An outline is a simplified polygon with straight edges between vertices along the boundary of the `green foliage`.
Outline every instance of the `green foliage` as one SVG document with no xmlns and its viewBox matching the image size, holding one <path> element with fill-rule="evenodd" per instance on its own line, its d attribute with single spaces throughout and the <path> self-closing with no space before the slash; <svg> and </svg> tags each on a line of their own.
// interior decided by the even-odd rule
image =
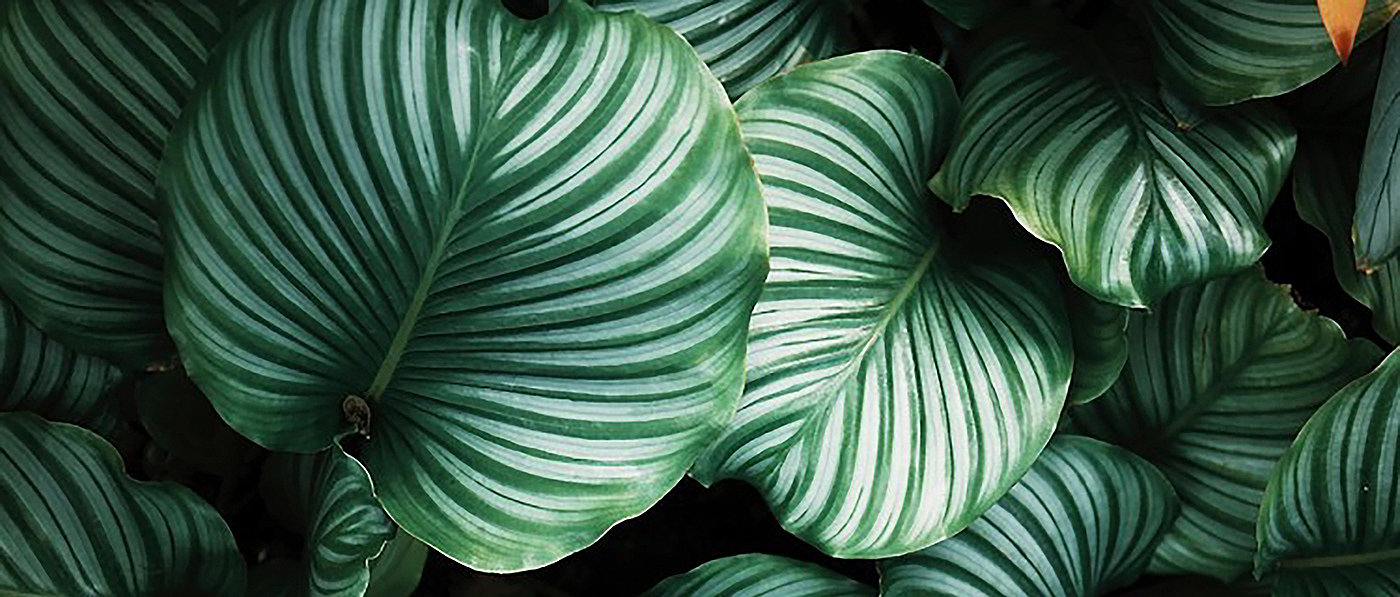
<svg viewBox="0 0 1400 597">
<path fill-rule="evenodd" d="M 403 595 L 477 590 L 441 575 L 536 570 L 589 547 L 616 524 L 644 513 L 688 474 L 707 486 L 731 478 L 751 485 L 782 529 L 811 550 L 632 564 L 650 596 L 1097 595 L 1118 589 L 1320 596 L 1400 594 L 1400 357 L 1376 347 L 1400 338 L 1400 31 L 1387 32 L 1400 0 L 1369 0 L 1350 64 L 1339 67 L 1313 0 L 898 0 L 540 0 L 541 18 L 525 19 L 495 0 L 0 0 L 0 595 Z"/>
</svg>

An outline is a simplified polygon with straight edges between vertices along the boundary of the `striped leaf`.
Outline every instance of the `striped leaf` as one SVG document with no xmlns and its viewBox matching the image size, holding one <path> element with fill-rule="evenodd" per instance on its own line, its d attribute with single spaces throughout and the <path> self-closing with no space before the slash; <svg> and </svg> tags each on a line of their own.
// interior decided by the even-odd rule
<svg viewBox="0 0 1400 597">
<path fill-rule="evenodd" d="M 375 499 L 373 486 L 366 470 L 337 445 L 314 455 L 274 454 L 264 464 L 259 487 L 270 513 L 305 538 L 305 548 L 296 576 L 287 579 L 281 572 L 288 568 L 281 564 L 272 564 L 279 573 L 266 576 L 254 568 L 252 594 L 317 597 L 326 596 L 358 597 L 364 595 L 372 577 L 368 562 L 378 556 L 396 531 L 394 525 Z"/>
<path fill-rule="evenodd" d="M 1279 580 L 1275 595 L 1390 595 L 1400 588 L 1400 454 L 1400 365 L 1400 353 L 1392 353 L 1372 372 L 1341 389 L 1312 416 L 1279 462 L 1264 494 L 1257 525 L 1256 574 L 1278 570 Z"/>
<path fill-rule="evenodd" d="M 384 547 L 383 551 L 370 562 L 370 582 L 364 593 L 365 597 L 401 597 L 413 594 L 420 581 L 426 561 L 428 549 L 425 544 L 405 532 L 399 531 Z"/>
<path fill-rule="evenodd" d="M 644 511 L 677 482 L 731 414 L 742 383 L 745 329 L 765 271 L 764 218 L 759 188 L 728 101 L 689 46 L 677 36 L 637 15 L 600 15 L 574 1 L 537 21 L 523 21 L 490 0 L 298 0 L 264 3 L 232 32 L 175 136 L 160 181 L 169 198 L 167 316 L 188 372 L 234 429 L 271 449 L 306 452 L 327 448 L 336 436 L 356 429 L 370 438 L 360 455 L 388 512 L 407 532 L 462 563 L 489 572 L 540 567 L 593 543 L 610 525 Z"/>
<path fill-rule="evenodd" d="M 1071 342 L 1053 269 L 1032 254 L 1008 249 L 1005 239 L 974 229 L 964 218 L 951 223 L 921 183 L 935 168 L 952 132 L 958 102 L 948 77 L 932 63 L 908 54 L 876 50 L 806 65 L 751 90 L 737 105 L 744 134 L 763 182 L 770 220 L 771 270 L 750 327 L 747 382 L 736 416 L 691 473 L 703 483 L 739 477 L 760 489 L 784 528 L 836 557 L 884 558 L 924 547 L 959 531 L 1008 489 L 1047 443 L 1068 387 Z"/>
<path fill-rule="evenodd" d="M 1074 405 L 1087 403 L 1103 395 L 1119 377 L 1129 355 L 1127 331 L 1130 310 L 1099 301 L 1071 284 L 1065 282 L 1067 311 L 1073 341 L 1074 367 L 1066 402 Z"/>
<path fill-rule="evenodd" d="M 1208 105 L 1222 105 L 1287 93 L 1321 76 L 1339 62 L 1318 10 L 1317 0 L 1146 0 L 1132 3 L 1139 12 L 1151 34 L 1154 63 L 1163 82 L 1187 98 Z M 1381 29 L 1400 9 L 1400 0 L 1369 0 L 1355 42 L 1359 44 Z"/>
<path fill-rule="evenodd" d="M 1364 153 L 1362 158 L 1355 204 L 1354 226 L 1356 242 L 1355 248 L 1357 268 L 1366 271 L 1377 268 L 1383 262 L 1396 256 L 1400 248 L 1400 168 L 1395 167 L 1400 160 L 1400 34 L 1389 34 L 1374 98 Z"/>
<path fill-rule="evenodd" d="M 1101 399 L 1071 412 L 1077 430 L 1131 449 L 1155 464 L 1172 483 L 1182 502 L 1182 512 L 1156 551 L 1150 570 L 1162 574 L 1203 574 L 1228 582 L 1249 570 L 1255 549 L 1254 530 L 1260 499 L 1272 470 L 1310 415 L 1339 388 L 1373 368 L 1381 352 L 1366 339 L 1348 340 L 1333 321 L 1298 309 L 1284 288 L 1269 283 L 1257 269 L 1178 290 L 1162 300 L 1151 313 L 1133 312 L 1129 329 L 1129 358 L 1122 377 Z"/>
<path fill-rule="evenodd" d="M 139 483 L 122 475 L 120 456 L 109 444 L 87 430 L 60 423 L 51 423 L 27 413 L 0 413 L 0 538 L 0 595 L 142 597 L 157 595 L 222 596 L 244 594 L 244 564 L 228 528 L 216 512 L 186 488 L 177 485 Z"/>
<path fill-rule="evenodd" d="M 1171 486 L 1153 466 L 1122 449 L 1083 437 L 1061 436 L 1052 441 L 1032 468 L 996 505 L 963 532 L 926 550 L 880 562 L 882 597 L 958 597 L 1028 595 L 1051 597 L 1085 597 L 1099 595 L 1133 582 L 1143 572 L 1157 542 L 1179 510 Z"/>
<path fill-rule="evenodd" d="M 1145 307 L 1172 289 L 1241 268 L 1257 260 L 1268 244 L 1261 222 L 1282 183 L 1294 148 L 1294 134 L 1282 115 L 1267 106 L 1253 105 L 1221 110 L 1189 130 L 1181 130 L 1162 104 L 1158 91 L 1126 62 L 1118 63 L 1082 42 L 1083 32 L 1036 30 L 1024 26 L 1001 32 L 973 58 L 957 142 L 943 168 L 932 181 L 935 192 L 959 209 L 975 193 L 1003 198 L 1030 232 L 1062 249 L 1072 281 L 1098 299 L 1123 306 Z"/>
<path fill-rule="evenodd" d="M 851 0 L 593 0 L 598 10 L 611 12 L 636 11 L 680 33 L 695 49 L 732 98 L 736 98 L 763 81 L 803 63 L 833 56 L 850 47 L 849 18 Z"/>
<path fill-rule="evenodd" d="M 874 589 L 817 565 L 783 557 L 763 554 L 746 554 L 714 560 L 683 574 L 670 577 L 643 594 L 643 597 L 874 597 L 877 593 Z"/>
<path fill-rule="evenodd" d="M 0 293 L 0 411 L 30 411 L 50 419 L 84 426 L 112 439 L 122 426 L 121 415 L 118 402 L 107 399 L 107 392 L 122 379 L 122 373 L 114 366 L 98 358 L 78 354 L 53 340 L 28 321 L 4 295 Z"/>
<path fill-rule="evenodd" d="M 142 2 L 94 0 L 27 0 L 0 4 L 0 112 L 7 116 L 0 120 L 0 284 L 31 320 L 58 340 L 81 351 L 140 366 L 169 356 L 161 303 L 163 260 L 156 215 L 155 176 L 167 139 L 215 41 L 219 38 L 236 3 L 232 0 Z"/>
</svg>

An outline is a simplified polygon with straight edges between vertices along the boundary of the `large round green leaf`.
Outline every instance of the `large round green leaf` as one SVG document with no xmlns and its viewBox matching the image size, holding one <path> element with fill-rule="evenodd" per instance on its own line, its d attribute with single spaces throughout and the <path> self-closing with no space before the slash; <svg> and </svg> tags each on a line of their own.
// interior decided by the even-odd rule
<svg viewBox="0 0 1400 597">
<path fill-rule="evenodd" d="M 1372 107 L 1367 138 L 1359 175 L 1354 220 L 1357 268 L 1369 271 L 1396 255 L 1400 248 L 1400 167 L 1395 166 L 1400 160 L 1400 34 L 1390 33 L 1388 37 Z"/>
<path fill-rule="evenodd" d="M 169 194 L 167 316 L 190 375 L 234 429 L 270 448 L 302 452 L 320 450 L 353 427 L 371 438 L 360 455 L 389 514 L 407 531 L 458 561 L 492 572 L 545 565 L 594 542 L 610 525 L 643 511 L 674 485 L 731 414 L 742 384 L 745 329 L 765 271 L 764 218 L 758 183 L 724 92 L 681 38 L 637 15 L 600 15 L 574 1 L 536 22 L 517 19 L 496 2 L 469 0 L 361 2 L 299 1 L 265 3 L 230 35 L 205 87 L 177 131 L 160 181 Z"/>
<path fill-rule="evenodd" d="M 1334 586 L 1339 594 L 1374 595 L 1395 594 L 1400 582 L 1400 448 L 1400 353 L 1392 353 L 1372 372 L 1340 390 L 1312 416 L 1279 462 L 1264 494 L 1257 525 L 1256 574 L 1278 569 L 1279 582 L 1276 594 L 1324 594 L 1324 585 Z"/>
<path fill-rule="evenodd" d="M 1131 4 L 1140 12 L 1152 36 L 1154 59 L 1162 81 L 1190 100 L 1210 105 L 1232 104 L 1253 98 L 1273 96 L 1293 90 L 1322 75 L 1339 62 L 1321 20 L 1316 0 L 1145 0 Z M 1378 31 L 1400 10 L 1400 0 L 1369 0 L 1357 38 L 1357 44 Z"/>
<path fill-rule="evenodd" d="M 668 578 L 645 593 L 642 597 L 874 597 L 877 593 L 874 589 L 817 565 L 783 557 L 763 554 L 745 554 L 711 561 L 688 572 Z"/>
<path fill-rule="evenodd" d="M 958 597 L 1028 595 L 1051 597 L 1091 597 L 1131 583 L 1143 572 L 1157 542 L 1179 510 L 1171 486 L 1153 466 L 1123 449 L 1085 438 L 1061 435 L 1052 441 L 1031 469 L 995 506 L 960 534 L 922 551 L 881 562 L 881 595 L 889 597 L 940 596 Z"/>
<path fill-rule="evenodd" d="M 1257 269 L 1175 291 L 1163 299 L 1150 313 L 1133 313 L 1129 329 L 1129 359 L 1122 377 L 1101 399 L 1071 412 L 1077 430 L 1132 449 L 1155 464 L 1172 483 L 1182 502 L 1182 512 L 1158 548 L 1150 568 L 1161 574 L 1205 574 L 1228 582 L 1249 569 L 1255 549 L 1254 530 L 1260 500 L 1272 469 L 1314 410 L 1345 384 L 1372 369 L 1382 353 L 1366 339 L 1347 340 L 1335 322 L 1297 308 L 1285 289 L 1269 283 Z"/>
<path fill-rule="evenodd" d="M 154 179 L 168 136 L 210 52 L 237 4 L 234 0 L 141 2 L 94 0 L 29 0 L 0 3 L 0 128 L 0 285 L 35 323 L 58 340 L 78 350 L 138 365 L 169 355 L 161 308 L 162 254 L 157 226 Z"/>
<path fill-rule="evenodd" d="M 634 10 L 675 30 L 686 38 L 724 86 L 731 97 L 737 98 L 752 87 L 801 63 L 826 58 L 841 52 L 850 45 L 848 24 L 851 0 L 596 0 L 595 5 L 599 10 L 614 12 Z"/>
<path fill-rule="evenodd" d="M 737 105 L 743 130 L 763 182 L 770 217 L 771 269 L 750 328 L 747 383 L 735 418 L 691 473 L 704 484 L 726 477 L 743 479 L 759 488 L 785 528 L 836 557 L 885 557 L 920 549 L 958 531 L 994 502 L 1021 475 L 1049 439 L 1066 393 L 1070 369 L 1070 343 L 1060 291 L 1049 263 L 968 226 L 966 219 L 950 223 L 921 183 L 936 166 L 953 128 L 957 101 L 949 78 L 934 64 L 906 53 L 876 51 L 815 62 L 753 89 Z"/>
<path fill-rule="evenodd" d="M 172 484 L 144 484 L 124 477 L 118 453 L 99 437 L 83 429 L 60 423 L 51 423 L 27 413 L 0 413 L 0 595 L 142 597 L 155 595 L 226 596 L 243 594 L 245 578 L 244 564 L 228 528 L 216 512 L 186 488 Z"/>
<path fill-rule="evenodd" d="M 264 463 L 260 489 L 269 510 L 291 529 L 302 534 L 306 542 L 298 573 L 290 578 L 281 574 L 287 567 L 275 563 L 269 568 L 278 572 L 264 576 L 257 568 L 253 572 L 254 594 L 318 597 L 323 596 L 357 597 L 364 595 L 371 579 L 368 562 L 378 556 L 395 532 L 395 526 L 375 499 L 373 486 L 366 470 L 337 445 L 314 455 L 275 454 Z"/>
<path fill-rule="evenodd" d="M 1027 230 L 1061 248 L 1072 280 L 1098 299 L 1125 306 L 1146 306 L 1174 288 L 1242 268 L 1256 261 L 1269 244 L 1262 227 L 1263 218 L 1282 183 L 1294 150 L 1294 134 L 1282 115 L 1267 106 L 1253 105 L 1217 111 L 1196 126 L 1183 131 L 1162 104 L 1156 88 L 1129 61 L 1117 62 L 1082 41 L 1083 32 L 1038 29 L 1022 26 L 1002 31 L 973 57 L 958 138 L 946 164 L 932 182 L 935 192 L 959 208 L 975 193 L 1003 197 Z"/>
<path fill-rule="evenodd" d="M 107 399 L 107 393 L 123 376 L 115 366 L 97 358 L 78 354 L 53 340 L 28 321 L 4 295 L 0 293 L 0 411 L 30 411 L 50 419 L 82 425 L 111 438 L 121 426 L 120 408 L 116 401 Z"/>
</svg>

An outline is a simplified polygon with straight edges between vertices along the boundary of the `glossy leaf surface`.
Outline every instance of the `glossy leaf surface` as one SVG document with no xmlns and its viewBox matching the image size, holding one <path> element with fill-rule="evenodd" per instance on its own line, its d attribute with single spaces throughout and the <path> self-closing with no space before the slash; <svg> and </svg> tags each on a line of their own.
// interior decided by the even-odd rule
<svg viewBox="0 0 1400 597">
<path fill-rule="evenodd" d="M 444 0 L 338 2 L 300 0 L 265 3 L 235 31 L 174 140 L 161 180 L 170 197 L 167 319 L 190 374 L 233 428 L 269 448 L 306 452 L 326 448 L 337 435 L 358 429 L 370 436 L 361 456 L 390 515 L 409 533 L 460 562 L 488 572 L 540 567 L 593 543 L 610 525 L 644 511 L 677 482 L 731 414 L 742 383 L 745 328 L 765 270 L 764 219 L 758 184 L 724 93 L 683 39 L 635 14 L 603 16 L 574 1 L 535 21 L 519 20 L 494 1 Z"/>
<path fill-rule="evenodd" d="M 1278 594 L 1322 594 L 1321 584 L 1345 594 L 1387 594 L 1400 584 L 1400 506 L 1400 416 L 1400 358 L 1393 352 L 1372 372 L 1338 391 L 1308 422 L 1278 464 L 1264 494 L 1258 520 L 1256 572 L 1279 571 Z"/>
<path fill-rule="evenodd" d="M 1082 437 L 1061 436 L 1052 441 L 1032 468 L 997 504 L 962 533 L 922 551 L 881 562 L 881 596 L 894 597 L 1042 595 L 1049 597 L 1076 597 L 1100 595 L 1133 582 L 1143 572 L 1157 542 L 1179 510 L 1168 481 L 1148 463 L 1123 449 Z"/>
<path fill-rule="evenodd" d="M 1182 512 L 1158 548 L 1150 569 L 1158 574 L 1204 574 L 1228 583 L 1250 568 L 1255 547 L 1254 530 L 1260 500 L 1273 468 L 1311 414 L 1338 389 L 1371 369 L 1380 360 L 1380 351 L 1366 339 L 1348 340 L 1333 321 L 1297 308 L 1284 288 L 1269 283 L 1257 269 L 1178 290 L 1164 298 L 1151 313 L 1134 312 L 1129 326 L 1129 361 L 1119 382 L 1094 403 L 1070 411 L 1077 430 L 1132 449 L 1156 465 L 1172 483 L 1182 503 Z"/>
<path fill-rule="evenodd" d="M 111 2 L 100 0 L 31 0 L 0 3 L 0 112 L 6 115 L 0 122 L 0 286 L 42 330 L 77 350 L 137 366 L 170 356 L 162 315 L 161 294 L 163 258 L 157 222 L 156 174 L 168 137 L 210 53 L 232 16 L 236 4 L 233 0 L 138 2 Z"/>
<path fill-rule="evenodd" d="M 737 105 L 744 133 L 764 185 L 770 220 L 771 270 L 750 327 L 747 384 L 735 418 L 691 473 L 703 483 L 738 477 L 759 488 L 784 528 L 837 557 L 884 557 L 916 550 L 959 531 L 1010 487 L 1048 441 L 1068 388 L 1071 345 L 1060 292 L 1051 267 L 1034 253 L 1009 250 L 1006 238 L 982 232 L 965 219 L 952 222 L 921 183 L 936 166 L 953 128 L 957 102 L 949 78 L 933 64 L 911 55 L 878 50 L 806 65 L 750 91 Z"/>
<path fill-rule="evenodd" d="M 0 514 L 0 594 L 12 595 L 144 597 L 154 595 L 222 596 L 243 594 L 245 566 L 227 526 L 215 510 L 186 488 L 172 484 L 141 484 L 123 475 L 121 461 L 114 448 L 93 433 L 67 424 L 51 423 L 27 413 L 0 413 Z"/>
<path fill-rule="evenodd" d="M 1322 22 L 1315 0 L 1146 0 L 1134 3 L 1150 30 L 1156 68 L 1163 82 L 1191 100 L 1210 105 L 1232 104 L 1254 98 L 1275 96 L 1291 91 L 1323 75 L 1340 62 Z M 1369 0 L 1355 39 L 1358 44 L 1377 32 L 1400 10 L 1400 0 Z"/>
<path fill-rule="evenodd" d="M 849 29 L 850 0 L 597 0 L 594 4 L 599 10 L 613 12 L 633 10 L 675 30 L 686 38 L 724 86 L 731 97 L 736 98 L 759 83 L 803 63 L 823 59 L 839 53 L 851 45 Z"/>
<path fill-rule="evenodd" d="M 1359 175 L 1354 222 L 1357 268 L 1365 272 L 1375 269 L 1385 261 L 1395 257 L 1400 247 L 1400 165 L 1400 107 L 1400 35 L 1389 34 L 1373 101 L 1368 132 Z"/>
<path fill-rule="evenodd" d="M 931 183 L 936 193 L 959 209 L 976 193 L 1004 198 L 1027 230 L 1062 249 L 1072 281 L 1098 299 L 1123 306 L 1145 307 L 1172 289 L 1238 269 L 1256 261 L 1269 243 L 1261 223 L 1285 177 L 1294 149 L 1294 133 L 1282 115 L 1266 106 L 1254 105 L 1218 111 L 1190 130 L 1181 130 L 1161 102 L 1159 92 L 1130 64 L 1103 55 L 1114 50 L 1087 46 L 1080 31 L 1038 29 L 1023 25 L 997 33 L 990 44 L 976 53 L 967 75 L 969 82 L 958 137 L 946 164 Z"/>
</svg>

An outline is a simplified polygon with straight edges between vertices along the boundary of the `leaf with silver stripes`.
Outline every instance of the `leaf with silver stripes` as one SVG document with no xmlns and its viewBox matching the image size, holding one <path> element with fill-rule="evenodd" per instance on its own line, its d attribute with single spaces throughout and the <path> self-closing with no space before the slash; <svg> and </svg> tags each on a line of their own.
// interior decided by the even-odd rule
<svg viewBox="0 0 1400 597">
<path fill-rule="evenodd" d="M 1391 595 L 1400 588 L 1400 464 L 1400 352 L 1393 352 L 1372 372 L 1341 389 L 1312 416 L 1277 465 L 1263 495 L 1256 531 L 1258 550 L 1255 561 L 1256 574 L 1278 571 L 1277 595 L 1324 595 L 1328 594 Z"/>
<path fill-rule="evenodd" d="M 840 53 L 852 45 L 849 29 L 850 0 L 594 0 L 599 11 L 618 12 L 633 10 L 677 31 L 693 46 L 733 99 L 760 83 L 805 62 L 823 59 Z"/>
<path fill-rule="evenodd" d="M 876 558 L 908 553 L 955 534 L 1002 495 L 1032 462 L 1048 440 L 1065 399 L 1070 373 L 1070 337 L 1059 287 L 1050 263 L 973 224 L 970 215 L 953 221 L 921 183 L 937 165 L 953 131 L 957 101 L 950 79 L 936 66 L 916 55 L 876 50 L 808 64 L 751 90 L 737 105 L 743 131 L 763 183 L 770 219 L 771 270 L 750 326 L 747 383 L 735 417 L 691 473 L 703 483 L 738 477 L 759 488 L 784 528 L 836 557 Z"/>
<path fill-rule="evenodd" d="M 95 357 L 78 354 L 50 338 L 27 320 L 4 294 L 0 294 L 0 411 L 30 411 L 52 420 L 82 425 L 114 440 L 121 427 L 123 419 L 118 401 L 108 399 L 107 394 L 124 376 L 115 366 Z"/>
<path fill-rule="evenodd" d="M 1285 289 L 1267 281 L 1260 270 L 1255 269 L 1182 289 L 1167 296 L 1149 313 L 1133 312 L 1129 329 L 1129 359 L 1121 379 L 1099 400 L 1070 412 L 1077 431 L 1129 448 L 1155 464 L 1175 486 L 1183 511 L 1157 549 L 1149 570 L 1159 574 L 1204 574 L 1228 583 L 1250 569 L 1255 548 L 1254 529 L 1260 501 L 1271 471 L 1310 415 L 1338 389 L 1373 368 L 1382 353 L 1367 339 L 1347 339 L 1335 322 L 1297 308 Z"/>
<path fill-rule="evenodd" d="M 159 181 L 170 207 L 164 230 L 168 256 L 167 317 L 189 374 L 233 428 L 270 449 L 316 452 L 351 430 L 369 435 L 360 457 L 388 514 L 406 531 L 457 561 L 484 571 L 514 571 L 542 566 L 590 545 L 616 522 L 642 513 L 674 485 L 731 415 L 742 385 L 745 330 L 765 272 L 765 222 L 759 187 L 728 99 L 681 37 L 635 14 L 605 15 L 571 0 L 543 19 L 525 22 L 490 0 L 294 0 L 263 3 L 231 33 L 176 132 Z"/>
<path fill-rule="evenodd" d="M 1131 3 L 1151 32 L 1154 61 L 1162 81 L 1186 98 L 1207 105 L 1232 104 L 1259 97 L 1270 97 L 1289 92 L 1323 75 L 1339 62 L 1319 13 L 1316 0 L 1147 0 Z M 1360 43 L 1382 29 L 1400 8 L 1400 0 L 1368 0 L 1356 41 Z"/>
<path fill-rule="evenodd" d="M 875 597 L 876 591 L 872 588 L 815 564 L 767 554 L 746 554 L 713 560 L 686 573 L 668 578 L 643 594 L 642 597 Z"/>
<path fill-rule="evenodd" d="M 77 350 L 138 368 L 172 353 L 162 316 L 163 255 L 157 222 L 156 172 L 169 134 L 211 51 L 237 9 L 235 0 L 142 2 L 94 0 L 28 0 L 0 4 L 0 125 L 0 285 L 30 319 L 57 340 Z"/>
<path fill-rule="evenodd" d="M 959 209 L 976 193 L 1005 199 L 1027 230 L 1061 249 L 1072 280 L 1095 297 L 1117 305 L 1145 307 L 1172 289 L 1243 268 L 1257 260 L 1269 244 L 1261 223 L 1282 184 L 1294 150 L 1294 133 L 1282 114 L 1262 104 L 1213 111 L 1209 119 L 1185 131 L 1177 127 L 1151 80 L 1130 60 L 1114 60 L 1119 51 L 1094 48 L 1080 32 L 1022 24 L 1005 29 L 976 54 L 967 71 L 968 81 L 958 138 L 945 165 L 931 183 L 936 193 Z"/>
<path fill-rule="evenodd" d="M 928 549 L 880 563 L 882 597 L 959 597 L 1027 595 L 1050 597 L 1092 597 L 1132 583 L 1141 575 L 1159 539 L 1177 515 L 1178 507 L 1171 485 L 1152 465 L 1123 449 L 1083 437 L 1060 436 L 1053 440 L 1031 469 L 994 507 L 961 533 Z"/>
<path fill-rule="evenodd" d="M 327 596 L 359 597 L 364 594 L 372 578 L 368 562 L 377 557 L 395 533 L 395 526 L 375 499 L 372 483 L 365 469 L 337 445 L 316 454 L 306 455 L 279 453 L 268 458 L 263 465 L 260 490 L 270 513 L 289 529 L 301 534 L 305 540 L 303 556 L 294 569 L 279 563 L 265 563 L 252 570 L 250 594 L 316 597 Z M 296 575 L 284 576 L 283 571 L 296 570 Z"/>
<path fill-rule="evenodd" d="M 0 548 L 0 595 L 98 595 L 116 597 L 144 597 L 155 595 L 223 596 L 244 594 L 245 565 L 227 526 L 216 511 L 187 488 L 173 484 L 139 483 L 123 475 L 121 459 L 111 445 L 89 431 L 63 423 L 51 423 L 29 413 L 0 413 Z"/>
<path fill-rule="evenodd" d="M 1393 31 L 1388 37 L 1372 107 L 1368 132 L 1359 175 L 1354 219 L 1356 263 L 1359 270 L 1368 271 L 1395 257 L 1400 249 L 1400 168 L 1395 165 L 1400 162 L 1400 35 Z"/>
</svg>

